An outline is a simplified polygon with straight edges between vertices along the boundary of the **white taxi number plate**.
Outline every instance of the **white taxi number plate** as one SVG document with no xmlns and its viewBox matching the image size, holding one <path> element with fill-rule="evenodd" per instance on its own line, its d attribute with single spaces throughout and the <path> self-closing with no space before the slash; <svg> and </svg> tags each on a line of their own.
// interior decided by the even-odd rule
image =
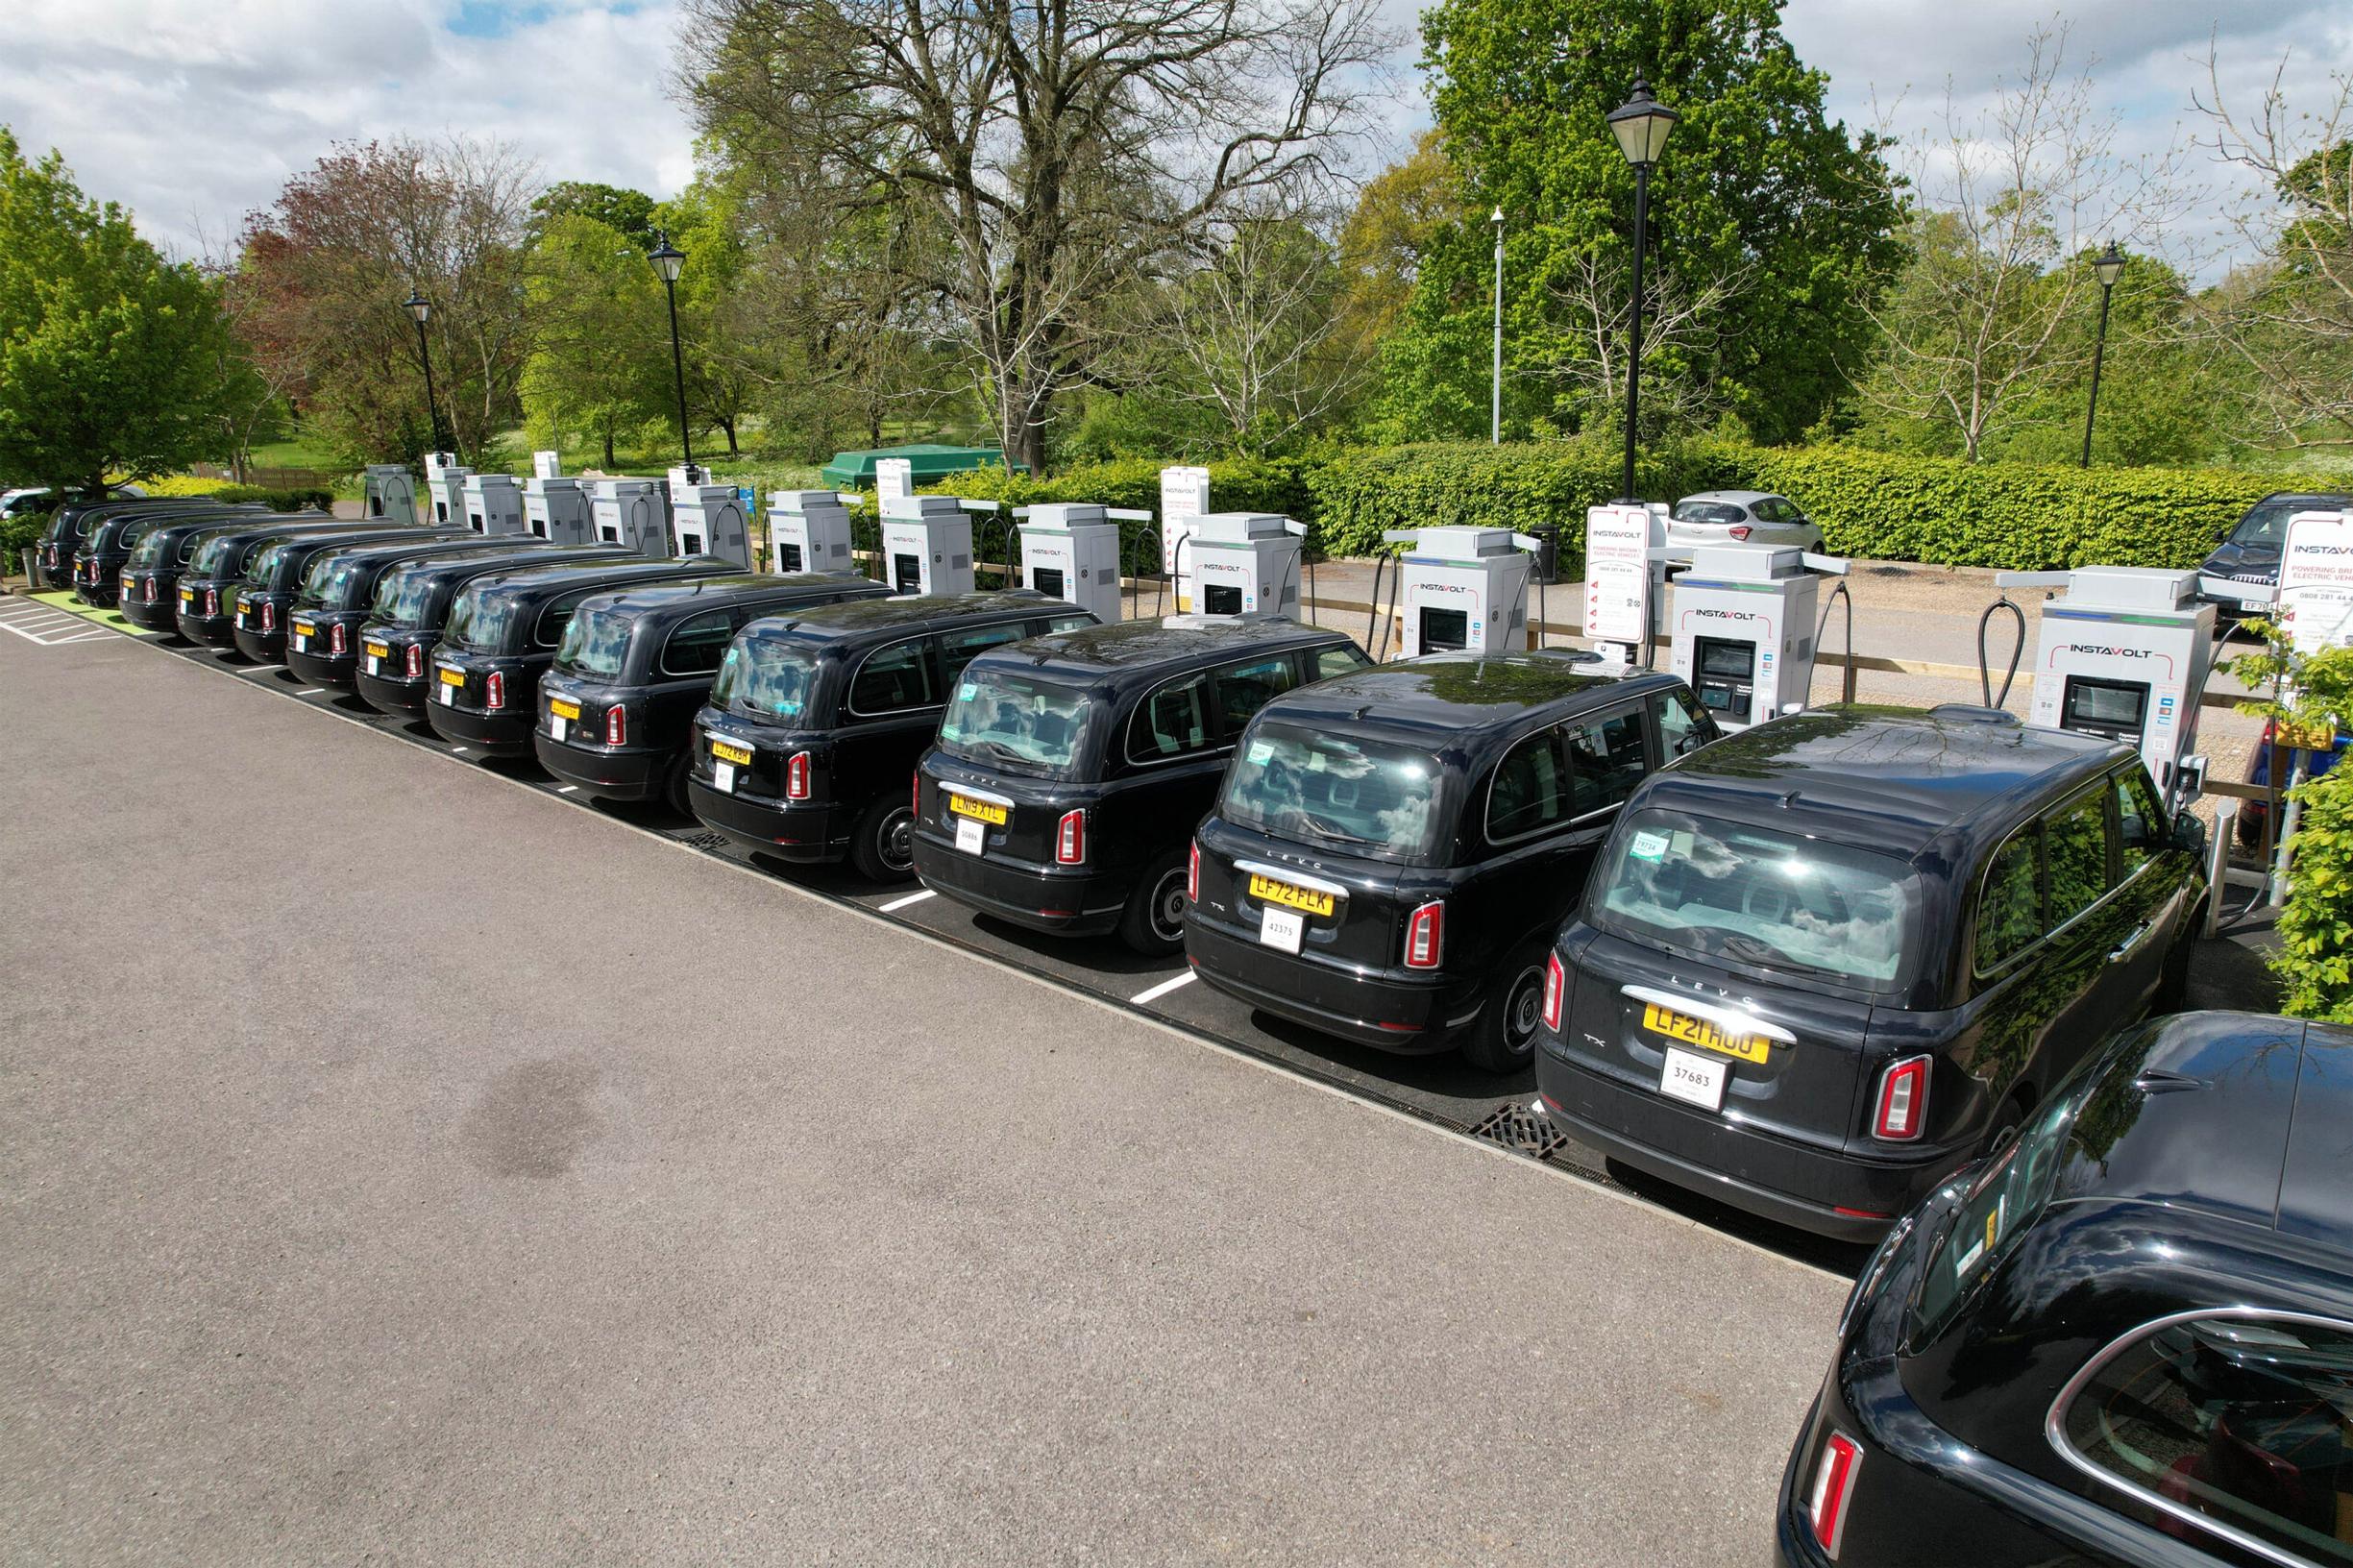
<svg viewBox="0 0 2353 1568">
<path fill-rule="evenodd" d="M 736 767 L 732 764 L 715 761 L 713 767 L 714 788 L 721 793 L 732 793 L 736 774 Z"/>
<path fill-rule="evenodd" d="M 446 682 L 439 685 L 439 694 L 441 702 L 445 705 L 453 705 L 456 687 Z"/>
<path fill-rule="evenodd" d="M 1306 920 L 1303 913 L 1269 906 L 1263 910 L 1259 940 L 1262 944 L 1294 955 L 1301 951 Z"/>
<path fill-rule="evenodd" d="M 1732 1065 L 1729 1059 L 1669 1047 L 1665 1051 L 1660 1086 L 1662 1094 L 1712 1111 L 1720 1111 L 1728 1087 Z"/>
<path fill-rule="evenodd" d="M 2241 601 L 2241 608 L 2243 612 L 2267 612 L 2272 609 L 2273 605 L 2268 600 L 2248 600 Z"/>
<path fill-rule="evenodd" d="M 298 631 L 293 638 L 295 649 L 304 652 L 308 651 L 308 636 Z"/>
<path fill-rule="evenodd" d="M 955 825 L 955 845 L 960 851 L 976 855 L 984 853 L 986 825 L 978 821 L 967 818 L 959 818 Z"/>
<path fill-rule="evenodd" d="M 550 731 L 551 738 L 560 743 L 566 740 L 568 731 L 568 721 L 561 716 L 551 715 L 550 719 Z"/>
<path fill-rule="evenodd" d="M 364 660 L 365 673 L 371 676 L 378 675 L 380 662 L 377 656 L 369 655 Z"/>
</svg>

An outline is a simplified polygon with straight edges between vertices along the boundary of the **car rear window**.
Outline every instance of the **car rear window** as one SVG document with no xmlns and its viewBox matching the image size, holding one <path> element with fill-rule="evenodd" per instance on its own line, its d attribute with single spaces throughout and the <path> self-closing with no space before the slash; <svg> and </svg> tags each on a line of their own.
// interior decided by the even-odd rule
<svg viewBox="0 0 2353 1568">
<path fill-rule="evenodd" d="M 2353 502 L 2353 497 L 2306 495 L 2258 502 L 2243 519 L 2230 537 L 2234 544 L 2266 544 L 2276 546 L 2284 544 L 2287 526 L 2292 518 L 2302 512 L 2339 510 Z"/>
<path fill-rule="evenodd" d="M 1622 823 L 1605 849 L 1592 885 L 1592 919 L 1605 929 L 1678 951 L 1875 990 L 1893 990 L 1908 972 L 1918 923 L 1918 880 L 1907 865 L 1885 856 L 1775 831 L 1653 808 Z"/>
<path fill-rule="evenodd" d="M 478 581 L 462 588 L 453 600 L 443 633 L 443 640 L 453 647 L 488 652 L 500 651 L 513 646 L 522 625 L 523 604 L 521 597 L 491 581 Z"/>
<path fill-rule="evenodd" d="M 1709 525 L 1732 525 L 1747 521 L 1748 513 L 1742 506 L 1718 502 L 1679 502 L 1672 513 L 1675 521 Z"/>
<path fill-rule="evenodd" d="M 1012 765 L 1023 771 L 1061 772 L 1073 768 L 1092 700 L 1087 691 L 996 669 L 968 669 L 956 685 L 940 725 L 939 741 L 943 748 L 972 761 Z"/>
<path fill-rule="evenodd" d="M 2005 1150 L 1986 1164 L 1962 1200 L 1934 1251 L 1917 1289 L 1914 1310 L 1916 1337 L 1925 1340 L 1941 1334 L 1969 1286 L 2012 1247 L 2047 1205 L 2084 1093 L 2096 1086 L 2097 1078 L 2090 1078 L 2080 1091 L 2056 1098 L 2046 1105 Z"/>
<path fill-rule="evenodd" d="M 565 628 L 554 661 L 556 668 L 570 674 L 611 680 L 621 674 L 635 618 L 614 609 L 582 609 L 575 614 Z"/>
<path fill-rule="evenodd" d="M 288 542 L 282 541 L 266 547 L 257 554 L 247 568 L 243 581 L 250 587 L 262 588 L 267 586 L 290 549 Z"/>
<path fill-rule="evenodd" d="M 135 568 L 152 567 L 161 563 L 172 536 L 166 532 L 151 531 L 140 539 L 128 563 Z"/>
<path fill-rule="evenodd" d="M 187 569 L 186 576 L 198 578 L 217 576 L 228 565 L 238 548 L 238 542 L 233 534 L 208 540 L 196 552 Z"/>
<path fill-rule="evenodd" d="M 1217 814 L 1230 822 L 1305 845 L 1341 847 L 1350 853 L 1401 861 L 1422 860 L 1431 854 L 1440 823 L 1440 768 L 1434 756 L 1409 747 L 1267 722 L 1254 727 L 1229 769 Z"/>
<path fill-rule="evenodd" d="M 372 619 L 393 625 L 413 625 L 419 624 L 432 597 L 433 580 L 429 568 L 420 566 L 390 571 L 380 580 L 371 612 Z"/>
<path fill-rule="evenodd" d="M 759 717 L 799 722 L 806 720 L 818 679 L 819 663 L 815 656 L 775 638 L 741 639 L 727 649 L 713 686 L 712 705 Z"/>
</svg>

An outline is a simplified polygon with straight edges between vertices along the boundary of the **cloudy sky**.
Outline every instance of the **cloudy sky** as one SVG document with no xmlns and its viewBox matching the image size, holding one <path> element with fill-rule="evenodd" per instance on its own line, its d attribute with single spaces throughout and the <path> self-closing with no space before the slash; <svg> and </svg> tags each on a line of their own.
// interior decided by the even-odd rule
<svg viewBox="0 0 2353 1568">
<path fill-rule="evenodd" d="M 0 6 L 1 115 L 32 149 L 61 147 L 86 190 L 130 204 L 146 232 L 183 253 L 222 237 L 335 139 L 462 132 L 508 140 L 535 159 L 548 178 L 588 178 L 671 194 L 692 174 L 691 130 L 668 92 L 676 19 L 670 0 L 8 0 Z M 2016 74 L 2022 37 L 2062 14 L 2071 26 L 2070 59 L 2095 61 L 2099 101 L 2121 116 L 2120 149 L 2155 157 L 2194 125 L 2190 94 L 2205 87 L 2210 39 L 2220 53 L 2226 92 L 2251 99 L 2289 51 L 2290 102 L 2320 108 L 2333 72 L 2353 71 L 2353 5 L 2343 0 L 1789 0 L 1783 26 L 1803 59 L 1831 74 L 1833 109 L 1853 125 L 1880 124 L 1908 137 L 1942 117 L 1948 76 L 1964 113 L 1983 106 L 2004 74 Z M 2184 259 L 2210 273 L 2234 175 L 2192 155 L 2183 172 L 2221 189 L 2182 224 Z M 1427 119 L 1410 72 L 1386 125 L 1394 140 Z M 1388 0 L 1408 30 L 1420 0 Z"/>
</svg>

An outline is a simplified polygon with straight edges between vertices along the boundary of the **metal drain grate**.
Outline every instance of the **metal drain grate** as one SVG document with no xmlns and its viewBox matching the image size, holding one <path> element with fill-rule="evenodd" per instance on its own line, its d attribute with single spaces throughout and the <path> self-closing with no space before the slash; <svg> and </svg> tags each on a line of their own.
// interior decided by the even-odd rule
<svg viewBox="0 0 2353 1568">
<path fill-rule="evenodd" d="M 698 850 L 708 851 L 723 847 L 726 842 L 724 836 L 715 831 L 701 831 L 677 836 L 676 841 L 684 845 Z"/>
<path fill-rule="evenodd" d="M 1470 1128 L 1470 1135 L 1538 1159 L 1548 1159 L 1569 1145 L 1571 1140 L 1547 1119 L 1520 1102 L 1505 1102 Z"/>
</svg>

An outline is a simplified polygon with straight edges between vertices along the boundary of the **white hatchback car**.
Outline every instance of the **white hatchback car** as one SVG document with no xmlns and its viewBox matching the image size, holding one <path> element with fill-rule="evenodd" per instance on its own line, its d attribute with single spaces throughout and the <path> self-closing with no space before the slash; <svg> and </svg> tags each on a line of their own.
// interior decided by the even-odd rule
<svg viewBox="0 0 2353 1568">
<path fill-rule="evenodd" d="M 1818 552 L 1824 551 L 1824 533 L 1793 502 L 1776 493 L 1728 490 L 1690 495 L 1676 502 L 1665 529 L 1666 548 L 1676 551 L 1732 543 L 1748 543 L 1796 548 Z"/>
</svg>

